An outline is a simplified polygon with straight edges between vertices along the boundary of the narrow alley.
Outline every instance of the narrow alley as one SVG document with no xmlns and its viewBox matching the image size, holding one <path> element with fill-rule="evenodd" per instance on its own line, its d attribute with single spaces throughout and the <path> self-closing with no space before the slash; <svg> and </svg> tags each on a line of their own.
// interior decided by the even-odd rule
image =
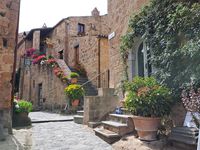
<svg viewBox="0 0 200 150">
<path fill-rule="evenodd" d="M 72 120 L 73 116 L 63 116 L 58 114 L 43 112 L 33 112 L 28 115 L 31 117 L 32 121 L 42 122 L 44 123 L 33 123 L 31 128 L 26 128 L 14 129 L 14 135 L 19 141 L 23 146 L 25 149 L 30 150 L 28 149 L 39 150 L 81 150 L 79 149 L 86 150 L 110 150 L 111 146 L 96 136 L 95 136 L 93 131 L 87 127 L 82 125 L 75 124 Z M 54 122 L 49 122 L 51 121 L 56 121 Z"/>
</svg>

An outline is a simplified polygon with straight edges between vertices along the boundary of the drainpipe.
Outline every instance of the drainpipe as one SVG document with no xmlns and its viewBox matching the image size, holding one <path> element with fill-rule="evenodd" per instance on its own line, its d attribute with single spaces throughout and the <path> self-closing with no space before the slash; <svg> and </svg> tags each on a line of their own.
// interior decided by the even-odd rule
<svg viewBox="0 0 200 150">
<path fill-rule="evenodd" d="M 100 57 L 100 39 L 101 41 L 100 37 L 96 37 L 98 38 L 98 88 L 102 87 L 101 86 L 101 77 L 100 72 L 101 74 L 100 65 L 100 60 L 101 62 Z"/>
</svg>

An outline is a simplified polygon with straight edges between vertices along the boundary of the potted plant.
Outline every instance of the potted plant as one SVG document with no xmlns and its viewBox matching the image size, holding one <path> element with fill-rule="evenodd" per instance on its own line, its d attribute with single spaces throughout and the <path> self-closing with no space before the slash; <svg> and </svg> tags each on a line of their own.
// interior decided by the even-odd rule
<svg viewBox="0 0 200 150">
<path fill-rule="evenodd" d="M 71 72 L 70 74 L 71 82 L 72 84 L 76 84 L 78 81 L 79 74 L 75 72 Z"/>
<path fill-rule="evenodd" d="M 65 94 L 69 97 L 70 101 L 70 104 L 73 106 L 78 106 L 79 103 L 81 98 L 84 96 L 84 91 L 83 87 L 80 87 L 82 86 L 77 84 L 73 84 L 68 86 L 65 88 Z"/>
<path fill-rule="evenodd" d="M 127 96 L 125 100 L 125 107 L 134 114 L 133 119 L 133 120 L 135 127 L 136 130 L 140 139 L 143 140 L 149 141 L 156 140 L 158 128 L 159 128 L 161 120 L 161 116 L 162 117 L 169 114 L 172 102 L 171 97 L 171 93 L 169 89 L 167 87 L 163 86 L 156 81 L 155 78 L 151 77 L 141 78 L 143 77 L 135 77 L 132 82 L 127 83 L 126 86 L 126 91 L 128 92 Z"/>
<path fill-rule="evenodd" d="M 26 126 L 31 124 L 31 121 L 29 117 L 28 116 L 29 112 L 31 112 L 33 107 L 31 102 L 30 102 L 23 100 L 18 100 L 20 101 L 14 100 L 14 106 L 13 110 L 14 108 L 13 119 L 13 125 L 16 126 Z"/>
<path fill-rule="evenodd" d="M 68 76 L 63 76 L 62 79 L 63 84 L 64 83 L 68 83 L 69 79 L 68 80 Z"/>
</svg>

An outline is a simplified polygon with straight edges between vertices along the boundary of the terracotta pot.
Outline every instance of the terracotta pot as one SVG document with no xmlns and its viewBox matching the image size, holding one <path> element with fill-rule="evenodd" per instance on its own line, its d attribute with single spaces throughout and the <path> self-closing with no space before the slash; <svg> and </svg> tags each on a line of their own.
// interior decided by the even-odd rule
<svg viewBox="0 0 200 150">
<path fill-rule="evenodd" d="M 78 82 L 78 78 L 71 78 L 71 82 L 72 84 L 76 84 Z"/>
<path fill-rule="evenodd" d="M 79 100 L 77 99 L 72 101 L 72 106 L 78 106 L 79 104 Z"/>
<path fill-rule="evenodd" d="M 161 119 L 159 118 L 147 117 L 133 116 L 133 121 L 140 140 L 151 141 L 157 140 L 157 132 L 160 125 Z"/>
</svg>

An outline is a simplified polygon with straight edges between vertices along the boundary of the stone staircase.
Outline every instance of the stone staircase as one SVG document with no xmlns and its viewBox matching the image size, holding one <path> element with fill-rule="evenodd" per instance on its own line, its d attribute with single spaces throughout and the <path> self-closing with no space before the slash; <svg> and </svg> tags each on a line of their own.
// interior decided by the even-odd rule
<svg viewBox="0 0 200 150">
<path fill-rule="evenodd" d="M 56 61 L 58 65 L 62 70 L 65 76 L 68 76 L 71 72 L 70 68 L 68 67 L 64 60 L 60 59 L 56 59 Z"/>
<path fill-rule="evenodd" d="M 84 111 L 82 109 L 81 111 L 77 111 L 77 115 L 74 116 L 74 122 L 78 124 L 83 124 Z"/>
<path fill-rule="evenodd" d="M 96 96 L 98 93 L 97 89 L 93 86 L 91 82 L 88 82 L 88 78 L 86 77 L 80 76 L 78 80 L 78 84 L 83 85 L 83 87 L 85 91 L 85 96 Z"/>
<path fill-rule="evenodd" d="M 132 117 L 131 115 L 115 114 L 109 114 L 109 121 L 102 121 L 102 126 L 98 127 L 94 129 L 95 133 L 95 135 L 99 136 L 101 138 L 105 141 L 111 144 L 118 140 L 123 136 L 127 134 L 132 133 L 134 131 L 134 127 L 133 122 L 131 117 Z"/>
</svg>

